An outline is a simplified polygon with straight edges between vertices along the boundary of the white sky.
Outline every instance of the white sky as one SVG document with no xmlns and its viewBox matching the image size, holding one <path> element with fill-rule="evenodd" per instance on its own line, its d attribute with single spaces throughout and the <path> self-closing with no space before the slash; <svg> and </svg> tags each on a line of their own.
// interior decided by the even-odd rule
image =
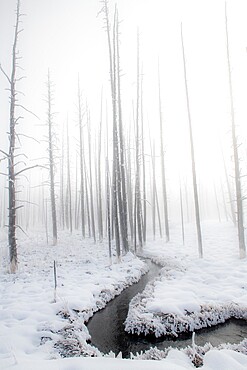
<svg viewBox="0 0 247 370">
<path fill-rule="evenodd" d="M 121 63 L 123 72 L 122 85 L 124 120 L 127 126 L 132 116 L 132 102 L 135 98 L 136 80 L 136 32 L 138 26 L 140 33 L 140 52 L 144 73 L 144 115 L 151 127 L 151 131 L 154 136 L 158 126 L 157 69 L 158 56 L 160 61 L 162 100 L 167 153 L 168 181 L 171 187 L 176 186 L 175 180 L 180 171 L 183 177 L 190 170 L 187 125 L 187 118 L 180 35 L 180 22 L 183 26 L 192 119 L 195 141 L 196 161 L 201 187 L 218 181 L 217 177 L 221 170 L 219 144 L 220 139 L 224 147 L 229 148 L 230 136 L 230 110 L 226 53 L 224 10 L 225 2 L 220 0 L 117 0 L 121 25 Z M 26 15 L 23 19 L 23 32 L 20 36 L 19 47 L 23 58 L 21 64 L 27 77 L 19 86 L 25 95 L 21 102 L 40 117 L 40 122 L 26 113 L 22 125 L 25 131 L 40 136 L 39 128 L 35 125 L 44 122 L 46 109 L 44 99 L 46 92 L 45 84 L 48 67 L 55 85 L 55 109 L 58 113 L 56 117 L 58 124 L 64 124 L 68 113 L 71 124 L 71 135 L 77 135 L 72 129 L 76 115 L 77 76 L 79 72 L 84 95 L 88 101 L 91 112 L 92 121 L 98 125 L 101 87 L 107 96 L 109 89 L 109 73 L 106 35 L 103 28 L 103 16 L 99 12 L 102 6 L 99 0 L 22 0 L 22 10 Z M 228 13 L 230 48 L 232 67 L 236 122 L 239 126 L 240 140 L 246 149 L 247 95 L 247 2 L 243 0 L 230 0 L 228 4 Z M 0 62 L 8 73 L 10 69 L 11 53 L 13 34 L 15 0 L 0 0 Z M 4 90 L 7 86 L 6 80 L 0 74 L 0 98 L 1 102 L 0 119 L 0 145 L 5 147 L 8 127 L 8 94 Z M 109 0 L 110 13 L 113 17 L 115 1 Z M 229 149 L 225 154 L 230 160 Z"/>
</svg>

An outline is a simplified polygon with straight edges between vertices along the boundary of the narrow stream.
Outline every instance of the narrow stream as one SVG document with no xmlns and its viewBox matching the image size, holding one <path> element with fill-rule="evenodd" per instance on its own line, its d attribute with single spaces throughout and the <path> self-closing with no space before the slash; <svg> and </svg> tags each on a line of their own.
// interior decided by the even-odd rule
<svg viewBox="0 0 247 370">
<path fill-rule="evenodd" d="M 88 329 L 91 336 L 91 343 L 104 353 L 108 353 L 112 350 L 116 355 L 121 351 L 124 358 L 129 357 L 131 352 L 134 354 L 148 349 L 155 346 L 160 349 L 164 349 L 170 346 L 173 347 L 181 348 L 191 344 L 192 333 L 184 335 L 176 340 L 164 338 L 156 339 L 150 336 L 142 336 L 132 335 L 125 332 L 123 324 L 127 316 L 129 304 L 132 298 L 138 293 L 142 292 L 149 281 L 158 276 L 160 268 L 149 260 L 146 261 L 150 269 L 148 273 L 141 278 L 139 282 L 126 289 L 103 309 L 94 314 L 88 323 Z M 238 343 L 247 337 L 247 326 L 244 320 L 231 319 L 224 324 L 200 330 L 196 335 L 195 340 L 197 345 L 203 345 L 208 342 L 215 346 L 221 343 Z"/>
</svg>

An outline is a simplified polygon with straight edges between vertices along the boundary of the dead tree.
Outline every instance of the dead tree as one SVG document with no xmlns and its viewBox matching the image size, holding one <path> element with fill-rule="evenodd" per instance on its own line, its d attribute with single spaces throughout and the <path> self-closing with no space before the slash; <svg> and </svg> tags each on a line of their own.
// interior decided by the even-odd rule
<svg viewBox="0 0 247 370">
<path fill-rule="evenodd" d="M 65 219 L 64 200 L 64 126 L 63 124 L 62 135 L 62 141 L 61 152 L 61 156 L 60 175 L 60 215 L 62 228 L 64 231 L 65 223 Z"/>
<path fill-rule="evenodd" d="M 78 197 L 78 157 L 77 152 L 75 153 L 76 159 L 75 176 L 75 198 L 74 217 L 74 221 L 75 229 L 78 230 L 78 208 L 79 210 L 78 204 L 79 206 Z"/>
<path fill-rule="evenodd" d="M 55 187 L 55 173 L 54 150 L 55 142 L 54 123 L 54 112 L 52 111 L 53 99 L 52 83 L 50 79 L 50 73 L 48 69 L 47 90 L 47 102 L 48 106 L 47 113 L 48 138 L 48 147 L 49 163 L 50 185 L 50 189 L 51 211 L 52 219 L 53 241 L 53 245 L 57 245 L 57 219 L 56 210 Z"/>
<path fill-rule="evenodd" d="M 165 154 L 163 138 L 163 120 L 162 116 L 161 99 L 160 79 L 160 75 L 159 68 L 158 69 L 158 80 L 159 100 L 159 109 L 160 129 L 160 147 L 161 165 L 162 185 L 163 202 L 164 212 L 165 224 L 166 242 L 169 242 L 170 239 L 169 230 L 168 212 L 167 197 L 166 177 L 165 170 Z"/>
<path fill-rule="evenodd" d="M 120 196 L 119 192 L 121 189 L 119 181 L 120 177 L 119 170 L 119 152 L 118 129 L 118 124 L 117 119 L 118 121 L 117 110 L 117 80 L 116 57 L 116 11 L 115 11 L 113 31 L 113 67 L 112 74 L 112 86 L 113 90 L 112 92 L 113 114 L 113 173 L 112 190 L 114 195 L 113 202 L 113 211 L 114 227 L 114 231 L 116 246 L 117 257 L 119 261 L 121 259 L 120 236 L 120 231 L 119 212 L 118 214 Z"/>
<path fill-rule="evenodd" d="M 155 163 L 156 161 L 155 148 L 155 144 L 153 141 L 153 149 L 151 143 L 151 137 L 150 140 L 150 149 L 151 153 L 152 169 L 152 209 L 153 229 L 153 237 L 155 241 L 156 227 L 156 207 L 157 209 L 157 213 L 159 226 L 160 238 L 162 238 L 162 232 L 161 221 L 159 204 L 157 188 L 156 183 L 156 167 Z"/>
<path fill-rule="evenodd" d="M 197 231 L 198 247 L 199 257 L 202 258 L 203 257 L 202 240 L 201 228 L 200 215 L 199 206 L 198 195 L 197 180 L 196 173 L 195 160 L 194 145 L 192 127 L 191 118 L 190 107 L 189 96 L 187 80 L 186 61 L 185 57 L 184 44 L 183 40 L 182 23 L 181 25 L 181 34 L 182 50 L 183 58 L 184 74 L 184 78 L 186 94 L 187 109 L 189 125 L 190 146 L 191 152 L 192 177 L 193 179 L 194 200 L 195 210 L 196 223 Z"/>
<path fill-rule="evenodd" d="M 227 60 L 228 66 L 229 90 L 230 94 L 231 112 L 231 128 L 233 149 L 234 167 L 235 177 L 234 175 L 235 181 L 236 198 L 237 208 L 237 220 L 238 232 L 239 248 L 240 258 L 246 258 L 246 251 L 244 230 L 243 221 L 244 223 L 243 208 L 242 190 L 241 183 L 241 178 L 239 160 L 238 145 L 236 133 L 235 117 L 234 112 L 233 96 L 232 81 L 230 60 L 229 45 L 228 32 L 227 9 L 226 2 L 225 4 L 225 15 L 226 37 Z"/>
<path fill-rule="evenodd" d="M 147 219 L 146 200 L 146 173 L 145 156 L 145 152 L 144 133 L 144 128 L 143 109 L 143 73 L 142 71 L 141 78 L 141 84 L 140 86 L 141 90 L 140 99 L 141 123 L 141 134 L 142 140 L 141 138 L 142 145 L 142 149 L 141 147 L 142 153 L 142 181 L 143 201 L 143 242 L 145 245 L 146 241 L 146 231 Z"/>
<path fill-rule="evenodd" d="M 120 165 L 119 173 L 120 179 L 121 189 L 119 189 L 119 206 L 121 235 L 122 239 L 123 247 L 124 252 L 127 253 L 129 251 L 128 238 L 127 207 L 127 200 L 126 181 L 126 177 L 125 150 L 123 129 L 122 106 L 121 102 L 120 65 L 119 42 L 119 29 L 118 14 L 116 10 L 116 53 L 117 75 L 117 84 L 118 114 L 119 150 L 120 154 L 119 155 L 119 167 Z"/>
<path fill-rule="evenodd" d="M 105 191 L 106 207 L 106 226 L 105 228 L 108 239 L 109 260 L 111 266 L 112 262 L 112 237 L 111 233 L 112 229 L 111 214 L 111 190 L 110 192 L 111 186 L 110 182 L 111 183 L 109 167 L 109 158 L 108 160 L 109 154 L 109 148 L 108 127 L 108 114 L 107 103 L 106 106 L 106 138 L 105 145 L 106 143 L 105 150 L 106 154 L 105 165 L 105 187 L 106 193 Z"/>
<path fill-rule="evenodd" d="M 134 236 L 133 214 L 133 200 L 132 181 L 132 171 L 131 160 L 131 156 L 130 145 L 131 147 L 130 139 L 130 135 L 129 133 L 128 144 L 128 148 L 126 153 L 127 159 L 126 158 L 127 169 L 126 173 L 127 181 L 127 188 L 128 206 L 129 226 L 131 239 L 131 243 L 133 244 Z"/>
<path fill-rule="evenodd" d="M 96 241 L 95 220 L 94 211 L 94 203 L 93 190 L 92 171 L 92 158 L 91 139 L 91 124 L 89 111 L 87 111 L 87 115 L 88 135 L 88 141 L 89 161 L 89 184 L 90 190 L 89 188 L 90 196 L 90 206 L 91 214 L 92 232 L 95 243 Z"/>
<path fill-rule="evenodd" d="M 66 210 L 67 226 L 69 229 L 72 234 L 72 203 L 71 184 L 70 163 L 70 150 L 69 141 L 68 124 L 68 120 L 67 123 L 67 182 L 66 201 Z"/>
<path fill-rule="evenodd" d="M 84 168 L 85 186 L 85 199 L 87 215 L 88 227 L 88 236 L 91 237 L 91 225 L 90 210 L 89 203 L 88 186 L 88 181 L 89 183 L 88 176 L 85 161 L 85 157 L 84 160 Z"/>
<path fill-rule="evenodd" d="M 108 242 L 109 256 L 110 266 L 112 263 L 112 254 L 111 235 L 111 220 L 110 201 L 110 178 L 109 169 L 108 156 L 106 159 L 106 205 L 107 211 L 106 209 L 107 217 L 107 226 Z"/>
<path fill-rule="evenodd" d="M 82 237 L 85 238 L 85 203 L 84 184 L 84 163 L 83 142 L 83 116 L 82 105 L 81 92 L 79 80 L 78 78 L 78 115 L 79 131 L 80 151 L 80 201 L 81 217 L 81 221 Z"/>
<path fill-rule="evenodd" d="M 11 73 L 10 78 L 0 64 L 0 70 L 6 78 L 9 84 L 10 98 L 9 130 L 8 134 L 9 140 L 9 149 L 8 153 L 1 150 L 0 151 L 8 161 L 8 173 L 6 175 L 8 183 L 8 243 L 9 247 L 10 269 L 10 273 L 16 273 L 18 267 L 17 248 L 16 229 L 19 228 L 22 230 L 21 226 L 17 222 L 17 210 L 24 206 L 17 203 L 29 202 L 23 200 L 17 199 L 16 194 L 18 193 L 17 180 L 19 175 L 28 170 L 39 166 L 37 165 L 17 169 L 18 167 L 24 161 L 16 161 L 17 156 L 26 156 L 22 153 L 16 154 L 17 147 L 15 142 L 18 140 L 20 144 L 20 136 L 30 137 L 16 132 L 16 127 L 19 123 L 21 116 L 16 116 L 16 109 L 19 108 L 33 114 L 33 113 L 19 103 L 18 95 L 19 93 L 16 87 L 17 83 L 25 77 L 17 77 L 17 71 L 20 67 L 18 61 L 20 59 L 18 47 L 19 34 L 23 31 L 20 28 L 22 14 L 20 12 L 20 7 L 21 1 L 17 0 L 16 7 L 16 20 L 14 28 L 14 40 L 12 50 L 12 54 Z"/>
<path fill-rule="evenodd" d="M 118 194 L 119 186 L 118 182 L 120 177 L 119 174 L 119 155 L 118 140 L 117 119 L 118 121 L 117 112 L 117 72 L 116 57 L 117 53 L 116 48 L 116 11 L 115 13 L 113 31 L 113 42 L 112 44 L 110 33 L 111 35 L 111 29 L 109 19 L 108 1 L 104 0 L 104 6 L 105 22 L 107 35 L 109 56 L 110 70 L 111 95 L 112 101 L 113 127 L 113 163 L 112 186 L 112 197 L 113 195 L 112 206 L 113 215 L 112 219 L 114 223 L 114 232 L 116 247 L 117 258 L 119 261 L 121 257 L 120 238 L 120 234 L 119 219 L 118 208 L 119 206 L 118 201 L 119 199 Z"/>
<path fill-rule="evenodd" d="M 16 177 L 17 175 L 15 167 L 16 163 L 15 162 L 16 154 L 15 156 L 16 144 L 16 126 L 21 117 L 16 118 L 16 109 L 18 104 L 16 84 L 18 80 L 17 76 L 18 60 L 18 38 L 21 31 L 20 26 L 21 19 L 20 6 L 20 0 L 17 0 L 16 15 L 16 20 L 14 30 L 14 39 L 12 51 L 12 67 L 10 78 L 3 69 L 1 65 L 0 67 L 1 71 L 8 80 L 10 93 L 10 105 L 9 128 L 9 151 L 7 154 L 1 150 L 8 162 L 8 194 L 9 198 L 8 207 L 8 242 L 9 246 L 10 268 L 10 273 L 16 273 L 18 265 L 17 250 L 16 227 L 17 229 L 16 211 L 18 208 L 16 201 Z"/>
<path fill-rule="evenodd" d="M 140 65 L 139 58 L 139 33 L 137 33 L 137 87 L 136 94 L 137 92 L 136 101 L 136 156 L 135 161 L 136 165 L 135 194 L 135 214 L 137 227 L 139 246 L 141 249 L 143 246 L 143 242 L 142 219 L 142 210 L 141 204 L 140 181 L 140 147 L 139 143 L 140 137 L 140 129 L 139 125 L 140 115 L 139 108 L 140 110 L 140 68 L 139 63 Z"/>
<path fill-rule="evenodd" d="M 98 182 L 98 193 L 97 191 L 98 201 L 98 225 L 99 239 L 101 243 L 103 239 L 103 224 L 102 197 L 101 170 L 102 172 L 101 163 L 101 157 L 102 153 L 101 149 L 102 135 L 102 93 L 101 95 L 101 103 L 100 122 L 99 126 L 98 145 L 98 166 L 97 170 L 98 176 L 97 174 Z"/>
</svg>

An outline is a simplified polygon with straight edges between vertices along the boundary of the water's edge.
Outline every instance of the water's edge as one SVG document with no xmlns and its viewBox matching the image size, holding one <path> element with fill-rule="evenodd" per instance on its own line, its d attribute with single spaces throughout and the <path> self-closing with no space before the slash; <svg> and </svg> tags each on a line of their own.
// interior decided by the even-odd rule
<svg viewBox="0 0 247 370">
<path fill-rule="evenodd" d="M 164 349 L 171 346 L 172 347 L 182 348 L 191 345 L 191 341 L 192 333 L 188 333 L 181 335 L 176 340 L 165 337 L 156 339 L 152 336 L 140 336 L 129 334 L 124 330 L 124 322 L 127 316 L 129 304 L 132 298 L 137 294 L 142 292 L 148 282 L 153 280 L 159 273 L 161 268 L 147 259 L 146 262 L 149 266 L 149 272 L 142 277 L 139 282 L 127 288 L 118 296 L 108 303 L 105 308 L 95 313 L 89 321 L 87 325 L 91 338 L 91 343 L 103 353 L 108 353 L 111 351 L 117 354 L 121 351 L 124 358 L 129 357 L 131 353 L 141 352 L 155 346 L 159 349 Z M 224 343 L 238 343 L 247 337 L 247 326 L 245 320 L 231 319 L 224 323 L 210 328 L 200 329 L 196 335 L 196 344 L 202 346 L 209 341 L 214 346 Z"/>
</svg>

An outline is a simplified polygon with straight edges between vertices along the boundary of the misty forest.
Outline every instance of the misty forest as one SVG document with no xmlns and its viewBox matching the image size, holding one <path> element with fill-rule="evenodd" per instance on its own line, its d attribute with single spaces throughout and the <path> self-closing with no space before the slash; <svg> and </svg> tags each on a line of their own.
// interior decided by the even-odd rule
<svg viewBox="0 0 247 370">
<path fill-rule="evenodd" d="M 0 48 L 1 113 L 0 140 L 0 368 L 98 369 L 105 365 L 112 369 L 151 369 L 190 369 L 196 367 L 208 369 L 247 369 L 247 327 L 246 204 L 247 144 L 246 139 L 247 53 L 246 3 L 242 2 L 186 1 L 97 0 L 49 1 L 34 4 L 31 0 L 0 0 L 1 27 Z"/>
</svg>

